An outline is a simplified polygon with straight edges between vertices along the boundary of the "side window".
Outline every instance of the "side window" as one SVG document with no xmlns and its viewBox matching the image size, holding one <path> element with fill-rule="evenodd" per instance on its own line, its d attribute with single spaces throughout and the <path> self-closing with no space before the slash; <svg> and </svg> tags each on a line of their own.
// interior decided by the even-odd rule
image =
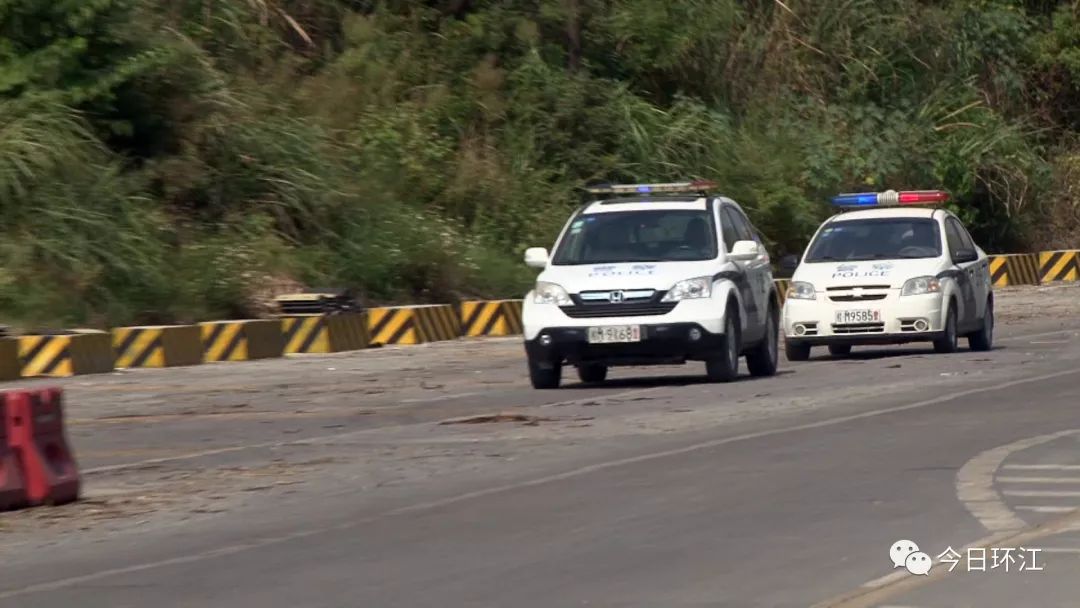
<svg viewBox="0 0 1080 608">
<path fill-rule="evenodd" d="M 757 240 L 755 232 L 746 216 L 739 210 L 733 207 L 727 207 L 735 223 L 735 227 L 738 240 Z"/>
<path fill-rule="evenodd" d="M 966 229 L 958 220 L 953 220 L 957 226 L 957 230 L 961 238 L 963 244 L 963 248 L 971 250 L 975 250 L 976 246 L 968 231 Z"/>
<path fill-rule="evenodd" d="M 955 258 L 959 250 L 964 249 L 964 243 L 961 234 L 961 229 L 957 221 L 951 217 L 946 220 L 946 237 L 951 258 Z"/>
<path fill-rule="evenodd" d="M 726 249 L 729 254 L 732 250 L 735 242 L 740 240 L 737 230 L 737 227 L 731 216 L 731 212 L 729 207 L 725 205 L 721 209 L 721 230 Z"/>
</svg>

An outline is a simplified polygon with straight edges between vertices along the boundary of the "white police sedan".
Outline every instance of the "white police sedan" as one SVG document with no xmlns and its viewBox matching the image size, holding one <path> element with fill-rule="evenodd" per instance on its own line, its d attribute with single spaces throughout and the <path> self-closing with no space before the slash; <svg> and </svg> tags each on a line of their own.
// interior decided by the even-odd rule
<svg viewBox="0 0 1080 608">
<path fill-rule="evenodd" d="M 992 287 L 987 254 L 977 246 L 958 218 L 940 206 L 949 196 L 940 191 L 887 192 L 846 194 L 835 197 L 833 203 L 844 210 L 821 224 L 800 262 L 789 258 L 781 265 L 796 266 L 785 300 L 782 321 L 787 359 L 798 362 L 809 358 L 813 346 L 827 346 L 832 355 L 847 355 L 855 345 L 881 345 L 931 341 L 938 353 L 956 352 L 959 337 L 965 336 L 972 350 L 989 350 L 992 346 L 994 324 Z"/>
</svg>

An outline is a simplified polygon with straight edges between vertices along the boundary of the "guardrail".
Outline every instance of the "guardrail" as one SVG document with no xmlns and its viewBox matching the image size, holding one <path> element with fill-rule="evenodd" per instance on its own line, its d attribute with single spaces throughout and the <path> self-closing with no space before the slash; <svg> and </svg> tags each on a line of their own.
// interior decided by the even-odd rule
<svg viewBox="0 0 1080 608">
<path fill-rule="evenodd" d="M 191 325 L 118 327 L 109 332 L 81 329 L 34 333 L 20 336 L 0 335 L 0 381 L 43 376 L 58 377 L 111 372 L 117 369 L 182 366 L 353 351 L 386 345 L 411 345 L 473 337 L 513 336 L 522 334 L 522 299 L 466 301 L 455 305 L 442 304 L 378 307 L 358 312 L 336 300 L 317 312 L 287 312 L 272 319 L 212 321 Z M 990 255 L 990 271 L 994 287 L 1037 285 L 1080 281 L 1080 250 L 1061 250 L 1027 254 Z M 782 306 L 791 279 L 775 279 L 777 304 Z M 332 300 L 320 293 L 323 302 Z M 318 298 L 306 297 L 305 302 Z"/>
</svg>

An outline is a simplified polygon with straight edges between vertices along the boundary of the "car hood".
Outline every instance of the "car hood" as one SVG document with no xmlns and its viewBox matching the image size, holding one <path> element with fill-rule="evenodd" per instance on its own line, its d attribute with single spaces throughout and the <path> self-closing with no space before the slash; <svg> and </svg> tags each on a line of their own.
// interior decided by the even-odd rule
<svg viewBox="0 0 1080 608">
<path fill-rule="evenodd" d="M 913 260 L 880 260 L 849 262 L 830 262 L 804 263 L 800 265 L 792 277 L 793 281 L 809 282 L 819 291 L 828 287 L 853 286 L 887 285 L 891 288 L 901 288 L 908 279 L 919 276 L 934 276 L 948 265 L 941 259 L 915 259 Z"/>
<path fill-rule="evenodd" d="M 711 276 L 716 273 L 717 265 L 716 260 L 687 262 L 645 262 L 575 265 L 550 265 L 538 276 L 537 280 L 559 284 L 570 293 L 579 293 L 583 291 L 614 289 L 645 289 L 668 290 L 678 281 L 704 276 Z"/>
</svg>

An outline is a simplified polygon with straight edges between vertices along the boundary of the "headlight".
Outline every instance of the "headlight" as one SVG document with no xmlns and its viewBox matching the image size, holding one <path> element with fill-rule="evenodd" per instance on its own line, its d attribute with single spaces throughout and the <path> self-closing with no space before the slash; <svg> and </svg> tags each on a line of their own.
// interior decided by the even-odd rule
<svg viewBox="0 0 1080 608">
<path fill-rule="evenodd" d="M 698 277 L 677 282 L 665 295 L 662 299 L 662 302 L 674 302 L 688 299 L 705 298 L 711 297 L 712 277 Z"/>
<path fill-rule="evenodd" d="M 904 283 L 901 293 L 902 296 L 920 295 L 941 292 L 941 287 L 940 282 L 937 278 L 929 276 L 911 278 Z"/>
<path fill-rule="evenodd" d="M 540 281 L 538 281 L 534 291 L 534 303 L 539 304 L 555 304 L 561 306 L 571 305 L 572 301 L 565 289 L 558 284 Z"/>
<path fill-rule="evenodd" d="M 810 283 L 806 282 L 792 282 L 788 288 L 786 298 L 795 299 L 815 300 L 816 294 L 814 286 Z"/>
</svg>

